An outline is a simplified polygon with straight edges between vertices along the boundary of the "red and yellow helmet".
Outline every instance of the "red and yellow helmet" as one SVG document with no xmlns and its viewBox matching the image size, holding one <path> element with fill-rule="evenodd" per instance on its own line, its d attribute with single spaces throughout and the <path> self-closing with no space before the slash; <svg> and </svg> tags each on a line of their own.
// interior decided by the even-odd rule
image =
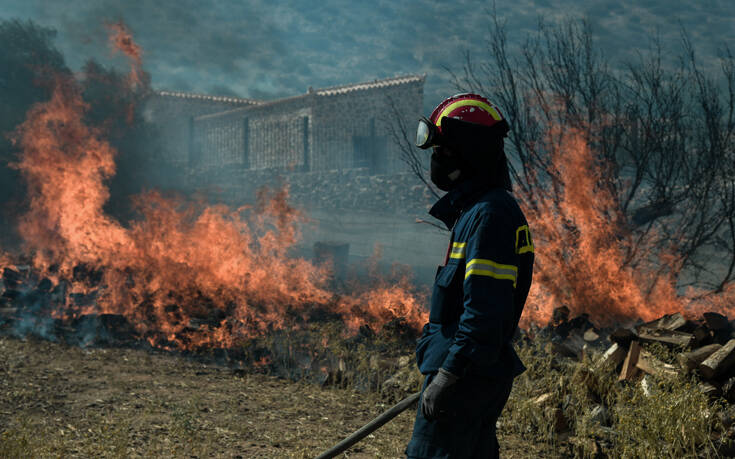
<svg viewBox="0 0 735 459">
<path fill-rule="evenodd" d="M 436 107 L 429 118 L 422 118 L 419 122 L 417 133 L 416 144 L 419 148 L 425 149 L 442 143 L 442 121 L 445 117 L 490 127 L 502 124 L 505 128 L 503 135 L 507 132 L 507 123 L 498 108 L 487 99 L 479 95 L 471 93 L 460 93 L 445 100 Z"/>
<path fill-rule="evenodd" d="M 430 121 L 441 130 L 441 122 L 443 118 L 448 117 L 491 127 L 504 119 L 499 109 L 488 100 L 480 95 L 469 93 L 461 93 L 453 96 L 445 100 L 435 108 L 430 117 Z"/>
</svg>

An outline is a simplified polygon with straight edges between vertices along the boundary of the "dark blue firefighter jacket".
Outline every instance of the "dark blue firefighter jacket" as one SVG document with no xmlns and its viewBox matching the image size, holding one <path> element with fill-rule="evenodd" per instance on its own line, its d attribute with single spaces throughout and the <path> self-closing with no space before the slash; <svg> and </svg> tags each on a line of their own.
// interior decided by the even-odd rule
<svg viewBox="0 0 735 459">
<path fill-rule="evenodd" d="M 534 248 L 527 222 L 518 204 L 509 192 L 499 187 L 490 188 L 480 182 L 466 181 L 445 195 L 430 210 L 431 215 L 443 221 L 452 232 L 447 263 L 438 268 L 432 296 L 429 322 L 425 325 L 416 349 L 417 364 L 423 374 L 435 373 L 441 367 L 458 376 L 469 374 L 491 377 L 511 373 L 516 376 L 526 370 L 510 343 L 516 329 L 531 285 L 534 256 Z"/>
</svg>

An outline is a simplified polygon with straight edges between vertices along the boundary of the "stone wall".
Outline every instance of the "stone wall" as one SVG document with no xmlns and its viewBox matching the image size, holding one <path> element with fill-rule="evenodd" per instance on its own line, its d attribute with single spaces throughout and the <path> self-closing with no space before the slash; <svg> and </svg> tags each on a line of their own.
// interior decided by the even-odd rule
<svg viewBox="0 0 735 459">
<path fill-rule="evenodd" d="M 323 170 L 365 167 L 373 174 L 394 173 L 404 167 L 399 158 L 399 150 L 390 139 L 388 127 L 388 123 L 394 123 L 391 106 L 395 106 L 404 120 L 417 120 L 421 114 L 423 99 L 423 79 L 393 86 L 377 86 L 366 89 L 342 92 L 338 89 L 317 91 L 317 96 L 314 100 L 314 157 L 313 170 Z"/>
<path fill-rule="evenodd" d="M 252 105 L 258 102 L 247 99 L 201 95 L 163 91 L 157 91 L 146 102 L 143 113 L 145 119 L 156 127 L 162 139 L 162 150 L 158 153 L 160 158 L 165 162 L 180 167 L 188 167 L 190 161 L 193 133 L 194 118 L 206 114 L 221 112 L 244 106 Z"/>
<path fill-rule="evenodd" d="M 205 193 L 212 200 L 232 205 L 253 202 L 257 189 L 263 186 L 280 187 L 287 183 L 289 187 L 289 195 L 292 202 L 305 209 L 342 210 L 354 210 L 423 216 L 436 199 L 414 174 L 406 172 L 402 173 L 378 175 L 370 175 L 370 171 L 364 168 L 307 172 L 274 171 L 270 170 L 225 171 L 219 168 L 212 168 L 208 172 L 200 171 L 192 178 L 191 187 Z"/>
<path fill-rule="evenodd" d="M 300 96 L 251 106 L 246 109 L 237 109 L 225 112 L 201 116 L 194 119 L 194 136 L 196 159 L 191 165 L 196 169 L 226 168 L 257 169 L 296 167 L 302 170 L 308 167 L 309 161 L 310 130 L 312 110 L 305 96 Z"/>
</svg>

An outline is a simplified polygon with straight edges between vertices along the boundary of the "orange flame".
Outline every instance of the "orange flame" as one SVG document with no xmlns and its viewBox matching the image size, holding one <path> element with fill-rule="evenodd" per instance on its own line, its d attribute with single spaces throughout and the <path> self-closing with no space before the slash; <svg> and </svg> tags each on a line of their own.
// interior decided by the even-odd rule
<svg viewBox="0 0 735 459">
<path fill-rule="evenodd" d="M 133 37 L 127 26 L 122 21 L 115 23 L 109 23 L 106 25 L 109 32 L 109 43 L 114 52 L 121 52 L 130 60 L 130 72 L 128 77 L 130 84 L 133 89 L 139 86 L 143 81 L 142 58 L 142 49 L 133 39 Z"/>
<path fill-rule="evenodd" d="M 586 313 L 594 320 L 602 324 L 632 321 L 638 318 L 648 321 L 676 311 L 692 311 L 715 305 L 711 302 L 694 304 L 685 296 L 679 295 L 675 287 L 680 265 L 673 251 L 658 251 L 644 241 L 638 257 L 642 262 L 636 264 L 626 263 L 626 255 L 634 242 L 632 234 L 625 232 L 623 225 L 624 215 L 605 182 L 605 169 L 582 132 L 572 129 L 552 129 L 548 134 L 551 153 L 549 172 L 556 182 L 544 185 L 536 181 L 538 195 L 533 199 L 528 199 L 525 206 L 536 238 L 536 260 L 535 281 L 523 317 L 523 324 L 534 323 L 547 324 L 555 307 L 566 305 L 574 315 Z"/>
<path fill-rule="evenodd" d="M 45 270 L 55 263 L 59 278 L 73 279 L 75 268 L 82 266 L 100 273 L 101 280 L 75 283 L 72 292 L 98 292 L 95 306 L 78 307 L 69 299 L 63 314 L 76 314 L 94 311 L 124 314 L 150 342 L 163 346 L 196 347 L 200 346 L 229 347 L 239 340 L 270 330 L 297 326 L 307 320 L 312 308 L 323 308 L 341 314 L 350 330 L 358 328 L 357 319 L 376 328 L 396 317 L 404 316 L 417 328 L 423 323 L 425 314 L 405 286 L 396 285 L 351 298 L 334 299 L 334 294 L 326 289 L 327 272 L 302 259 L 288 258 L 287 251 L 299 238 L 298 225 L 304 215 L 287 204 L 287 189 L 276 192 L 261 191 L 255 207 L 232 210 L 224 206 L 206 207 L 171 199 L 154 192 L 137 197 L 135 204 L 143 218 L 126 228 L 102 211 L 109 194 L 104 182 L 115 173 L 115 150 L 101 138 L 101 133 L 82 122 L 86 106 L 74 81 L 60 80 L 50 101 L 34 106 L 16 133 L 22 154 L 16 166 L 28 181 L 31 206 L 21 223 L 21 233 L 35 253 L 35 265 Z"/>
</svg>

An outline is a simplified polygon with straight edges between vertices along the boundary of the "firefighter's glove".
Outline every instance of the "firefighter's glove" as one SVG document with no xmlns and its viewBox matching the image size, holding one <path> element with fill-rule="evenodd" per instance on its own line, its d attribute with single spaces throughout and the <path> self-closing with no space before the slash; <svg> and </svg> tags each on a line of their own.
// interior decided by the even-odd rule
<svg viewBox="0 0 735 459">
<path fill-rule="evenodd" d="M 441 367 L 438 372 L 431 382 L 426 388 L 423 393 L 421 408 L 423 416 L 429 420 L 434 420 L 447 415 L 447 407 L 445 406 L 451 386 L 455 384 L 458 379 L 458 377 Z"/>
</svg>

